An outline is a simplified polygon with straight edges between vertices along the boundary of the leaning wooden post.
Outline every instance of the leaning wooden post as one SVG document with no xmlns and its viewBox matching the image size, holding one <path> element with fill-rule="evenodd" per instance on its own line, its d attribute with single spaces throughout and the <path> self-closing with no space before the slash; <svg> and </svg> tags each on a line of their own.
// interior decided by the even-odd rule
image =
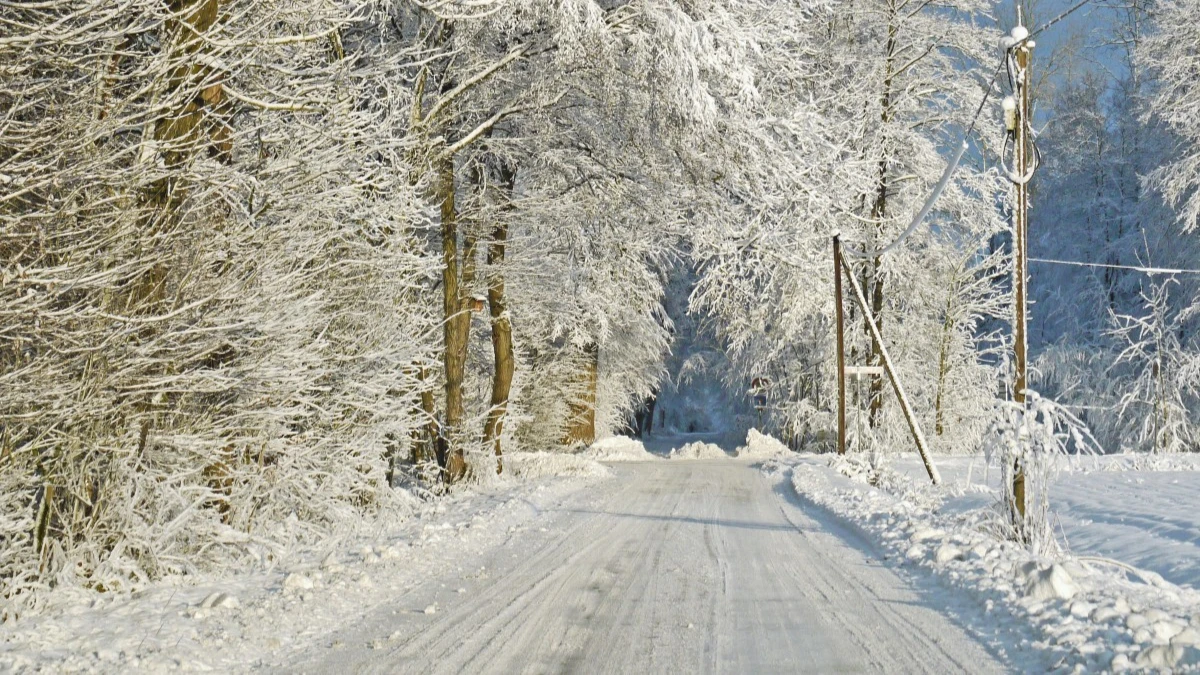
<svg viewBox="0 0 1200 675">
<path fill-rule="evenodd" d="M 838 455 L 844 455 L 846 451 L 846 397 L 844 339 L 844 314 L 842 280 L 842 260 L 840 235 L 834 235 L 833 243 L 836 331 L 836 348 L 838 391 Z"/>
<path fill-rule="evenodd" d="M 841 265 L 855 294 L 856 299 L 864 314 L 869 330 L 882 358 L 884 368 L 892 385 L 930 479 L 935 485 L 941 483 L 941 478 L 928 453 L 926 441 L 899 380 L 879 330 L 870 312 L 862 290 L 844 258 L 840 258 Z"/>
</svg>

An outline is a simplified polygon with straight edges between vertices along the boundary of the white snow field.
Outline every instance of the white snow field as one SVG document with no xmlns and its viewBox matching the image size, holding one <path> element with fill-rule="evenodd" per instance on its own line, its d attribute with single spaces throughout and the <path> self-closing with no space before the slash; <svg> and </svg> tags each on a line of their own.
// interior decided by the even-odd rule
<svg viewBox="0 0 1200 675">
<path fill-rule="evenodd" d="M 1056 672 L 1200 672 L 1200 594 L 1194 586 L 1200 518 L 1196 484 L 1195 458 L 1100 457 L 1065 460 L 1051 488 L 1051 515 L 1067 550 L 1057 555 L 1036 555 L 998 536 L 997 475 L 981 458 L 956 457 L 936 459 L 947 482 L 940 488 L 930 487 L 918 458 L 905 456 L 876 471 L 861 459 L 795 455 L 763 466 L 769 474 L 791 481 L 801 498 L 846 521 L 881 548 L 883 556 L 963 598 L 973 598 L 974 609 L 961 612 L 964 622 L 1009 660 L 1024 652 L 1040 652 Z"/>
<path fill-rule="evenodd" d="M 1054 517 L 1068 549 L 1063 555 L 1034 555 L 996 534 L 996 473 L 980 458 L 938 457 L 946 484 L 932 488 L 917 457 L 899 456 L 878 472 L 861 459 L 792 453 L 772 437 L 752 431 L 733 457 L 731 438 L 694 434 L 652 440 L 608 439 L 579 454 L 515 453 L 506 457 L 507 473 L 496 482 L 425 504 L 411 520 L 384 525 L 374 536 L 346 536 L 319 548 L 288 553 L 254 571 L 165 579 L 130 594 L 97 594 L 65 588 L 42 610 L 0 628 L 0 672 L 159 672 L 168 671 L 352 673 L 563 672 L 635 673 L 908 672 L 1200 672 L 1200 503 L 1195 486 L 1197 458 L 1104 457 L 1065 461 L 1052 490 Z"/>
<path fill-rule="evenodd" d="M 805 672 L 980 673 L 1046 669 L 1036 652 L 1012 655 L 1003 665 L 950 618 L 962 602 L 883 563 L 874 545 L 821 510 L 797 499 L 790 485 L 743 459 L 624 462 L 603 467 L 578 456 L 566 458 L 528 455 L 511 457 L 512 473 L 529 476 L 569 469 L 571 478 L 508 480 L 432 504 L 418 518 L 364 542 L 348 542 L 281 562 L 273 571 L 161 581 L 129 597 L 94 596 L 86 605 L 75 597 L 0 629 L 0 671 L 86 672 L 245 671 L 328 673 L 486 672 L 737 673 Z"/>
<path fill-rule="evenodd" d="M 1191 455 L 1129 456 L 1080 457 L 1064 463 L 1051 491 L 1051 507 L 1061 537 L 1074 554 L 1112 558 L 1159 575 L 1169 582 L 1200 591 L 1200 457 Z M 939 457 L 938 464 L 949 484 L 962 486 L 961 494 L 947 501 L 944 508 L 961 511 L 995 502 L 995 495 L 979 488 L 995 488 L 999 473 L 988 470 L 982 457 Z M 918 458 L 909 454 L 894 462 L 894 468 L 919 482 L 924 480 L 924 470 Z"/>
</svg>

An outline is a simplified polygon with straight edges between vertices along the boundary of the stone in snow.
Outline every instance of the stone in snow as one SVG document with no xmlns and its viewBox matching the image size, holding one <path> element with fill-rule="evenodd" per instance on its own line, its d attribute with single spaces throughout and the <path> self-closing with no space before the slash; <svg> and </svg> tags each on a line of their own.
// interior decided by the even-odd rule
<svg viewBox="0 0 1200 675">
<path fill-rule="evenodd" d="M 313 589 L 314 584 L 311 578 L 297 572 L 293 572 L 286 577 L 283 583 L 283 587 L 285 591 L 296 591 Z"/>
<path fill-rule="evenodd" d="M 200 606 L 201 608 L 210 609 L 214 608 L 233 609 L 239 607 L 239 602 L 236 597 L 220 592 L 214 592 L 205 597 Z"/>
<path fill-rule="evenodd" d="M 1060 564 L 1054 564 L 1045 569 L 1035 569 L 1028 574 L 1025 590 L 1026 597 L 1040 601 L 1056 599 L 1061 600 L 1068 600 L 1078 592 L 1078 587 L 1068 572 Z"/>
<path fill-rule="evenodd" d="M 935 555 L 935 559 L 938 564 L 945 564 L 953 560 L 961 560 L 964 556 L 963 552 L 958 548 L 949 544 L 945 544 L 938 549 Z"/>
</svg>

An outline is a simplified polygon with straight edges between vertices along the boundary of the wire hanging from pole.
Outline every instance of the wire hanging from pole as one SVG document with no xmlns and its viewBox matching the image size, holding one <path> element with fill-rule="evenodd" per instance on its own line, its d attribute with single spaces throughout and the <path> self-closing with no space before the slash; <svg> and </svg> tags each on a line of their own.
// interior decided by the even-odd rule
<svg viewBox="0 0 1200 675">
<path fill-rule="evenodd" d="M 842 253 L 844 257 L 857 260 L 866 260 L 879 257 L 898 248 L 918 227 L 930 211 L 956 169 L 967 146 L 967 140 L 971 135 L 993 91 L 1000 72 L 1007 66 L 1014 50 L 1063 20 L 1093 0 L 1081 0 L 1074 5 L 1020 39 L 1016 40 L 1007 46 L 985 89 L 984 94 L 968 126 L 959 143 L 959 148 L 947 166 L 941 179 L 921 209 L 905 231 L 883 248 L 869 251 L 864 247 L 862 251 L 857 251 L 843 243 Z M 1041 156 L 1036 144 L 1032 144 L 1035 171 L 1040 164 Z M 1010 70 L 1010 90 L 1014 81 Z"/>
<path fill-rule="evenodd" d="M 1031 87 L 1032 83 L 1027 81 L 1028 75 L 1016 61 L 1016 54 L 1019 49 L 1028 49 L 1032 47 L 1031 35 L 1022 27 L 1013 28 L 1012 41 L 1006 50 L 1004 59 L 1009 82 L 1010 96 L 1004 100 L 1006 130 L 1000 158 L 1006 177 L 1014 184 L 1023 185 L 1029 182 L 1041 164 L 1041 154 L 1036 142 L 1036 135 L 1031 119 L 1026 119 L 1024 115 L 1016 113 L 1016 101 L 1022 100 L 1025 87 Z M 1018 174 L 1015 168 L 1012 164 L 1016 162 L 1016 139 L 1022 135 L 1028 140 L 1031 161 L 1023 174 Z M 1012 156 L 1011 162 L 1005 162 L 1011 150 Z M 1020 37 L 1018 30 L 1026 34 Z M 1020 131 L 1016 125 L 1023 127 Z"/>
</svg>

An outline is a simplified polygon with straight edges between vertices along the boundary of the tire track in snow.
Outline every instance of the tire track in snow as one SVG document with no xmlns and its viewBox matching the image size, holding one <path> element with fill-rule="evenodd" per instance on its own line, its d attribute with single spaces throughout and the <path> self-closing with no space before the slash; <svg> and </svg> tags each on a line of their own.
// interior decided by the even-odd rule
<svg viewBox="0 0 1200 675">
<path fill-rule="evenodd" d="M 876 562 L 832 523 L 823 522 L 798 504 L 783 502 L 760 472 L 742 460 L 656 462 L 616 466 L 617 478 L 542 514 L 549 533 L 521 532 L 478 560 L 460 561 L 468 569 L 484 563 L 491 576 L 471 592 L 445 598 L 446 607 L 431 617 L 411 611 L 421 587 L 394 600 L 395 615 L 383 611 L 341 631 L 345 643 L 361 645 L 396 632 L 403 636 L 377 650 L 312 648 L 295 665 L 307 672 L 576 672 L 599 673 L 658 672 L 1000 672 L 1004 668 L 895 574 Z M 444 574 L 431 574 L 429 585 L 461 583 L 450 567 Z"/>
</svg>

